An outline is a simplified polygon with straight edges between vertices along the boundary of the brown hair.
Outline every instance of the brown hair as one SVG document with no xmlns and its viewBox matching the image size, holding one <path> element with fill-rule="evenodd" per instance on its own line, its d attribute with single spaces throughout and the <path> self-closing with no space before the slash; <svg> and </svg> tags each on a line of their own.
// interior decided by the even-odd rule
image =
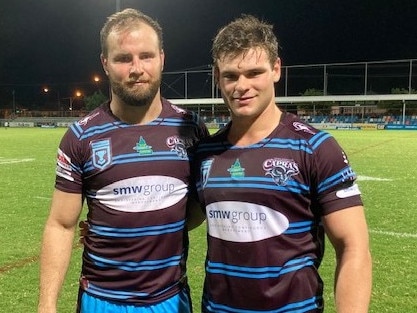
<svg viewBox="0 0 417 313">
<path fill-rule="evenodd" d="M 253 16 L 244 14 L 220 29 L 213 40 L 212 51 L 212 56 L 215 67 L 218 59 L 229 57 L 235 57 L 242 53 L 246 52 L 252 48 L 263 48 L 267 53 L 272 66 L 278 58 L 278 41 L 273 31 L 273 26 L 264 22 Z"/>
<path fill-rule="evenodd" d="M 129 8 L 122 11 L 115 13 L 107 18 L 107 20 L 100 32 L 100 38 L 102 54 L 106 57 L 108 52 L 107 47 L 107 39 L 109 35 L 112 31 L 118 31 L 122 30 L 127 29 L 133 26 L 136 26 L 141 23 L 145 23 L 154 29 L 158 37 L 159 42 L 159 46 L 162 51 L 163 47 L 163 34 L 162 29 L 158 22 L 153 19 L 147 15 L 139 11 L 134 9 Z"/>
</svg>

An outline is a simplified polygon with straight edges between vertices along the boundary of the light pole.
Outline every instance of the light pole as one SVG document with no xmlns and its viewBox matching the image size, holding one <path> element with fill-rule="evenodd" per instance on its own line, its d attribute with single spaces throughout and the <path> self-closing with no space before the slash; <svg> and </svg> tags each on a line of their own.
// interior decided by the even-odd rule
<svg viewBox="0 0 417 313">
<path fill-rule="evenodd" d="M 102 91 L 100 85 L 100 84 L 102 80 L 100 76 L 98 75 L 94 75 L 93 78 L 93 80 L 97 87 L 97 91 L 101 93 L 102 93 Z M 112 95 L 111 89 L 111 85 L 109 81 L 110 80 L 107 80 L 108 88 L 108 98 L 111 99 L 111 93 Z"/>
<path fill-rule="evenodd" d="M 56 92 L 57 98 L 57 102 L 58 116 L 60 111 L 61 111 L 61 107 L 60 94 L 59 90 L 53 90 Z M 44 87 L 43 89 L 44 93 L 48 94 L 50 91 L 51 90 L 47 87 Z"/>
<path fill-rule="evenodd" d="M 68 99 L 69 101 L 69 114 L 71 118 L 73 115 L 73 103 L 76 97 L 77 98 L 82 96 L 82 95 L 81 91 L 76 90 L 78 91 L 75 92 L 75 96 L 72 96 L 65 98 L 62 99 Z"/>
<path fill-rule="evenodd" d="M 74 98 L 73 97 L 69 97 L 69 102 L 70 100 L 69 105 L 70 117 L 72 117 L 73 113 L 72 115 L 73 110 L 72 112 L 73 108 L 73 102 Z"/>
<path fill-rule="evenodd" d="M 69 111 L 69 115 L 72 116 L 72 109 L 73 101 L 73 97 L 66 97 L 61 99 L 65 100 L 69 100 L 69 105 L 68 109 Z M 62 116 L 64 116 L 64 108 L 63 108 L 62 112 Z M 66 117 L 68 115 L 66 114 L 65 114 Z M 65 111 L 66 113 L 66 110 Z"/>
<path fill-rule="evenodd" d="M 75 97 L 70 97 L 70 115 L 72 118 L 73 114 L 73 102 L 75 98 L 77 98 L 81 97 L 82 93 L 81 92 L 77 90 L 75 93 Z"/>
<path fill-rule="evenodd" d="M 15 91 L 13 88 L 12 93 L 12 103 L 13 113 L 13 117 L 14 117 L 16 113 L 16 109 L 15 96 Z"/>
<path fill-rule="evenodd" d="M 100 84 L 101 80 L 100 76 L 96 75 L 93 78 L 93 80 L 96 86 L 97 92 L 101 93 L 101 91 Z"/>
</svg>

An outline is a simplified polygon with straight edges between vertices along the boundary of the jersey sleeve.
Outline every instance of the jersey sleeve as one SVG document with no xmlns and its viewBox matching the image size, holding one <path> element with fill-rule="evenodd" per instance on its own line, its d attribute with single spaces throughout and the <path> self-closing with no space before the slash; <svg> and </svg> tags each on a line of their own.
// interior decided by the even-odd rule
<svg viewBox="0 0 417 313">
<path fill-rule="evenodd" d="M 345 152 L 335 139 L 326 132 L 320 132 L 309 141 L 312 145 L 314 153 L 314 172 L 315 191 L 317 194 L 318 203 L 321 210 L 321 214 L 325 215 L 335 211 L 363 204 L 360 191 L 356 183 L 357 176 L 352 168 Z"/>
<path fill-rule="evenodd" d="M 62 138 L 58 148 L 57 155 L 56 173 L 55 188 L 64 192 L 77 193 L 82 193 L 82 165 L 83 167 L 81 143 L 76 137 L 70 127 Z"/>
</svg>

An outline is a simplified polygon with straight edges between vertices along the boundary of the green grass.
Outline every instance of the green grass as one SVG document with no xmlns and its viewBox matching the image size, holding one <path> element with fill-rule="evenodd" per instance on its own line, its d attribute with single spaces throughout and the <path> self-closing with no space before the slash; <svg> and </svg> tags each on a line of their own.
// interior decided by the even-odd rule
<svg viewBox="0 0 417 313">
<path fill-rule="evenodd" d="M 417 192 L 416 183 L 417 131 L 332 131 L 334 135 L 345 149 L 355 170 L 362 177 L 358 182 L 362 191 L 370 231 L 374 270 L 373 295 L 370 312 L 377 313 L 387 312 L 404 313 L 417 312 L 417 267 L 414 263 L 417 257 Z M 54 182 L 56 148 L 65 129 L 9 129 L 0 129 L 0 236 L 1 240 L 0 259 L 0 312 L 35 312 L 38 293 L 38 256 L 43 226 L 48 213 Z M 191 245 L 188 266 L 190 282 L 195 312 L 199 312 L 201 287 L 204 273 L 205 239 L 205 227 L 201 226 L 190 233 Z M 58 313 L 73 313 L 78 286 L 78 276 L 80 267 L 81 249 L 75 245 L 72 261 L 60 299 Z M 321 270 L 326 286 L 325 291 L 326 313 L 335 312 L 333 304 L 332 287 L 333 283 L 334 255 L 329 244 Z M 22 159 L 33 159 L 22 163 Z"/>
</svg>

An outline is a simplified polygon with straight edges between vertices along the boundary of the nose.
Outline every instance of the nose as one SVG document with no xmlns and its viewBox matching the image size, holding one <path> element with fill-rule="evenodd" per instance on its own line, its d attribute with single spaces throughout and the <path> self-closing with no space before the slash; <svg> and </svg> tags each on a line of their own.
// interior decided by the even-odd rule
<svg viewBox="0 0 417 313">
<path fill-rule="evenodd" d="M 131 74 L 139 74 L 143 72 L 143 69 L 141 61 L 140 62 L 139 58 L 134 58 L 131 63 L 131 66 L 129 72 Z"/>
<path fill-rule="evenodd" d="M 236 81 L 235 89 L 239 91 L 243 91 L 249 89 L 248 84 L 248 80 L 244 75 L 240 75 Z"/>
</svg>

